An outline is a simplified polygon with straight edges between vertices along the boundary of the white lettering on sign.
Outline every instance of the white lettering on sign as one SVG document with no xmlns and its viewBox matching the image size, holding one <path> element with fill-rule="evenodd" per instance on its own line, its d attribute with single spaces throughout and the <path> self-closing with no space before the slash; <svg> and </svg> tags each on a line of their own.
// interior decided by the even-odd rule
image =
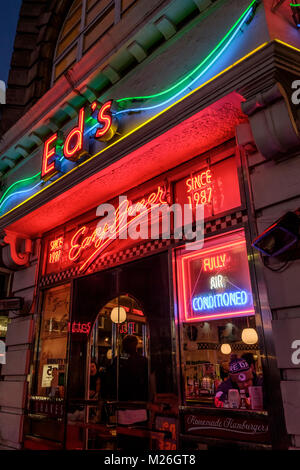
<svg viewBox="0 0 300 470">
<path fill-rule="evenodd" d="M 219 275 L 215 276 L 212 276 L 210 279 L 210 288 L 211 290 L 215 289 L 224 288 L 226 287 L 226 281 L 224 277 L 225 276 Z"/>
<path fill-rule="evenodd" d="M 294 105 L 299 105 L 300 103 L 300 80 L 294 80 L 292 84 L 292 89 L 296 89 L 296 91 L 292 93 L 291 100 Z"/>
<path fill-rule="evenodd" d="M 295 349 L 295 350 L 292 354 L 291 358 L 291 362 L 295 365 L 299 365 L 300 363 L 300 340 L 295 340 L 292 342 L 291 349 Z"/>
</svg>

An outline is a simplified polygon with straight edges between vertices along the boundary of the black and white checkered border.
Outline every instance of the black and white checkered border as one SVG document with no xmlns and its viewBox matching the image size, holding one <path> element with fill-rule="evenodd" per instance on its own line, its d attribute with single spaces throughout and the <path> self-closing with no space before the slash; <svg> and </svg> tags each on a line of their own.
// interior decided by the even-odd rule
<svg viewBox="0 0 300 470">
<path fill-rule="evenodd" d="M 225 230 L 231 227 L 232 227 L 246 223 L 248 220 L 247 210 L 242 210 L 244 211 L 238 211 L 229 215 L 224 216 L 218 219 L 212 220 L 214 221 L 209 221 L 205 223 L 205 235 L 206 235 L 217 232 L 218 231 Z"/>
<path fill-rule="evenodd" d="M 164 250 L 170 247 L 174 242 L 171 238 L 166 240 L 152 240 L 146 243 L 134 246 L 116 253 L 103 257 L 98 258 L 93 264 L 87 271 L 87 275 L 88 274 L 95 272 L 104 268 L 104 267 L 111 266 L 118 264 L 122 264 L 132 259 L 135 259 L 146 256 L 154 252 Z"/>
<path fill-rule="evenodd" d="M 127 262 L 131 260 L 140 258 L 156 252 L 164 250 L 176 244 L 174 239 L 163 240 L 165 239 L 159 239 L 140 244 L 118 252 L 107 255 L 100 256 L 88 269 L 84 274 L 90 274 L 108 267 L 110 267 Z M 211 221 L 205 222 L 204 227 L 204 235 L 209 235 L 239 225 L 246 223 L 248 221 L 247 210 L 242 210 Z M 68 280 L 79 275 L 80 266 L 79 265 L 62 272 L 50 274 L 41 278 L 40 287 L 45 287 Z M 186 243 L 183 239 L 180 244 Z M 186 237 L 190 236 L 187 232 Z"/>
</svg>

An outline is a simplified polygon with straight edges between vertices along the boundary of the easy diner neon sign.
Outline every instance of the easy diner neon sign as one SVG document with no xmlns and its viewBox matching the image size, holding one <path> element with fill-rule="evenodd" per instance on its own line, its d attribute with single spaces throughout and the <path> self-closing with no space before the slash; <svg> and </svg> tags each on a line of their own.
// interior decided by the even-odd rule
<svg viewBox="0 0 300 470">
<path fill-rule="evenodd" d="M 80 227 L 73 236 L 70 243 L 70 248 L 68 253 L 68 257 L 71 262 L 77 261 L 88 248 L 92 247 L 93 251 L 84 261 L 79 270 L 81 272 L 85 270 L 99 255 L 104 249 L 133 223 L 137 219 L 142 219 L 145 214 L 156 206 L 168 204 L 164 199 L 164 191 L 159 185 L 157 189 L 148 196 L 143 198 L 137 202 L 132 203 L 126 199 L 117 207 L 115 219 L 109 224 L 99 224 L 89 236 L 89 228 L 86 226 Z"/>
</svg>

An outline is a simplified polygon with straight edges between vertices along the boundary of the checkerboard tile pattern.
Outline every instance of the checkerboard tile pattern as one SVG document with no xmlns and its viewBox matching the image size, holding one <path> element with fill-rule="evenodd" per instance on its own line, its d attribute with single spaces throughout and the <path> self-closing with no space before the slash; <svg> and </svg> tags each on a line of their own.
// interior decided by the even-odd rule
<svg viewBox="0 0 300 470">
<path fill-rule="evenodd" d="M 165 250 L 173 246 L 182 244 L 191 239 L 192 228 L 191 231 L 186 233 L 184 239 L 179 242 L 173 239 L 166 240 L 160 239 L 142 243 L 118 252 L 98 257 L 87 270 L 84 274 L 88 274 L 136 259 L 150 255 L 150 254 Z M 209 235 L 233 227 L 244 224 L 248 221 L 247 211 L 244 210 L 216 219 L 209 221 L 204 224 L 204 235 Z M 62 272 L 50 274 L 41 278 L 40 287 L 45 287 L 70 279 L 79 275 L 80 274 L 79 270 L 80 266 L 76 266 Z M 198 231 L 197 236 L 200 235 Z"/>
</svg>

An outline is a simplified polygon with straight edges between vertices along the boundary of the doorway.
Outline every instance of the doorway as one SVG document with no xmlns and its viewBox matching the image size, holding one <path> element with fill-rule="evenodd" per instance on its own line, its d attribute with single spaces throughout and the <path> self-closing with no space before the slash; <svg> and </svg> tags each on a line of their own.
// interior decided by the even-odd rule
<svg viewBox="0 0 300 470">
<path fill-rule="evenodd" d="M 178 407 L 175 360 L 174 319 L 171 310 L 168 261 L 168 253 L 156 255 L 112 269 L 74 280 L 72 306 L 72 325 L 81 325 L 70 334 L 66 427 L 66 449 L 127 449 L 138 446 L 146 450 L 162 448 L 162 443 L 176 437 L 169 432 L 156 427 L 161 421 L 163 410 L 167 409 L 170 416 L 175 420 Z"/>
</svg>

